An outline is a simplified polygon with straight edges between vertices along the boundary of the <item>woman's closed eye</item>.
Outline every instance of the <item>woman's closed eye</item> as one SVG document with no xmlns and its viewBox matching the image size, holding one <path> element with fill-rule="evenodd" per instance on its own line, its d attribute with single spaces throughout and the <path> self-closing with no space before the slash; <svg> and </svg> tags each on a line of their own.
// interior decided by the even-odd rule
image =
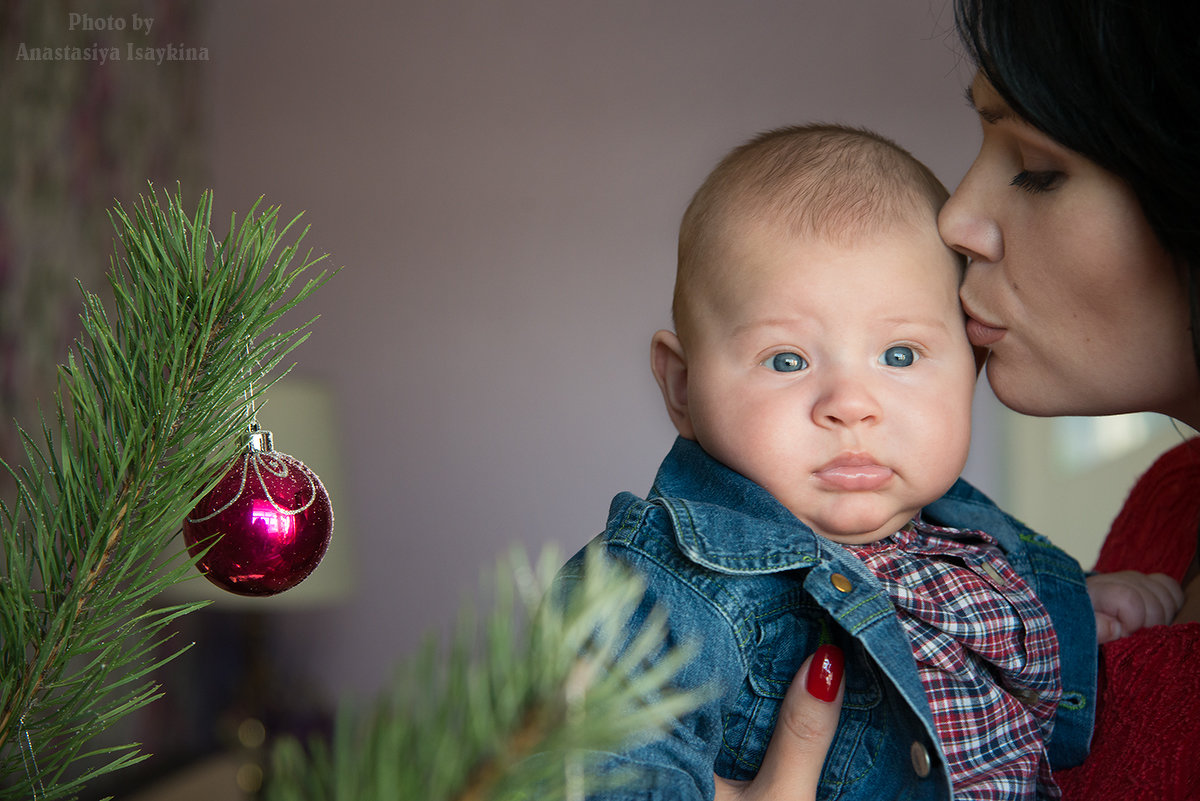
<svg viewBox="0 0 1200 801">
<path fill-rule="evenodd" d="M 1010 181 L 1010 185 L 1035 194 L 1050 191 L 1058 187 L 1066 175 L 1059 171 L 1042 171 L 1022 170 Z"/>
</svg>

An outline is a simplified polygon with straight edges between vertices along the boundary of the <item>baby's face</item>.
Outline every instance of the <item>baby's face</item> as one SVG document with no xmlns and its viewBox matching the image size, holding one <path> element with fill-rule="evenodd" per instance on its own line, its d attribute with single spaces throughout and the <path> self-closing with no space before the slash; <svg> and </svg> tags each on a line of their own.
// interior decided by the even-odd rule
<svg viewBox="0 0 1200 801">
<path fill-rule="evenodd" d="M 795 515 L 819 533 L 840 543 L 857 544 L 878 540 L 899 530 L 921 507 L 943 495 L 959 474 L 967 458 L 976 369 L 957 293 L 960 270 L 953 254 L 943 245 L 932 222 L 924 232 L 900 230 L 846 246 L 787 237 L 765 226 L 742 232 L 726 250 L 726 278 L 694 303 L 693 341 L 686 343 L 688 414 L 697 440 L 711 455 L 766 488 Z"/>
</svg>

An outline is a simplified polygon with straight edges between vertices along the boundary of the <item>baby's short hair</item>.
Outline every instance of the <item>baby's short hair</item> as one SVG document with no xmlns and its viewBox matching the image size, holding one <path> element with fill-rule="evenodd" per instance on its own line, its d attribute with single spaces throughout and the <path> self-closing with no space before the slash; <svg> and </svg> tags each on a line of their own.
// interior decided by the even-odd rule
<svg viewBox="0 0 1200 801">
<path fill-rule="evenodd" d="M 695 282 L 718 267 L 722 242 L 736 231 L 735 225 L 750 222 L 777 224 L 783 233 L 841 243 L 904 226 L 935 225 L 937 213 L 950 194 L 932 171 L 893 141 L 867 129 L 829 124 L 782 127 L 762 133 L 729 153 L 712 171 L 690 201 L 680 227 L 673 313 L 677 330 L 685 324 L 687 293 Z"/>
</svg>

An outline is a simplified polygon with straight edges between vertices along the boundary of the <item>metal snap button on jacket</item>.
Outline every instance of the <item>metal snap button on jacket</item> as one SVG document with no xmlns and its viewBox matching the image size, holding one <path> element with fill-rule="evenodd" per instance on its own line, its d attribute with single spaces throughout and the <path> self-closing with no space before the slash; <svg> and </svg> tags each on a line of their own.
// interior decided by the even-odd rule
<svg viewBox="0 0 1200 801">
<path fill-rule="evenodd" d="M 837 590 L 843 593 L 850 593 L 853 589 L 853 585 L 849 579 L 844 575 L 839 573 L 835 573 L 830 577 L 830 581 Z"/>
<path fill-rule="evenodd" d="M 931 771 L 931 763 L 929 754 L 927 748 L 919 742 L 914 741 L 911 747 L 910 751 L 913 769 L 917 776 L 921 778 L 927 778 Z"/>
</svg>

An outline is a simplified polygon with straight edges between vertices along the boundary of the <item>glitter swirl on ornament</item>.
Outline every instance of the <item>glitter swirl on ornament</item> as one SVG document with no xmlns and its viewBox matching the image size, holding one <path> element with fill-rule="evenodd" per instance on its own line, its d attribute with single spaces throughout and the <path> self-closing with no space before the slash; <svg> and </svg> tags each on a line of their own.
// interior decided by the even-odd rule
<svg viewBox="0 0 1200 801">
<path fill-rule="evenodd" d="M 300 583 L 316 568 L 326 551 L 333 531 L 333 513 L 329 497 L 318 476 L 297 459 L 273 450 L 270 433 L 252 426 L 248 451 L 231 461 L 222 479 L 196 506 L 183 523 L 184 540 L 190 554 L 198 558 L 197 567 L 210 582 L 236 595 L 265 596 L 280 593 Z"/>
</svg>

